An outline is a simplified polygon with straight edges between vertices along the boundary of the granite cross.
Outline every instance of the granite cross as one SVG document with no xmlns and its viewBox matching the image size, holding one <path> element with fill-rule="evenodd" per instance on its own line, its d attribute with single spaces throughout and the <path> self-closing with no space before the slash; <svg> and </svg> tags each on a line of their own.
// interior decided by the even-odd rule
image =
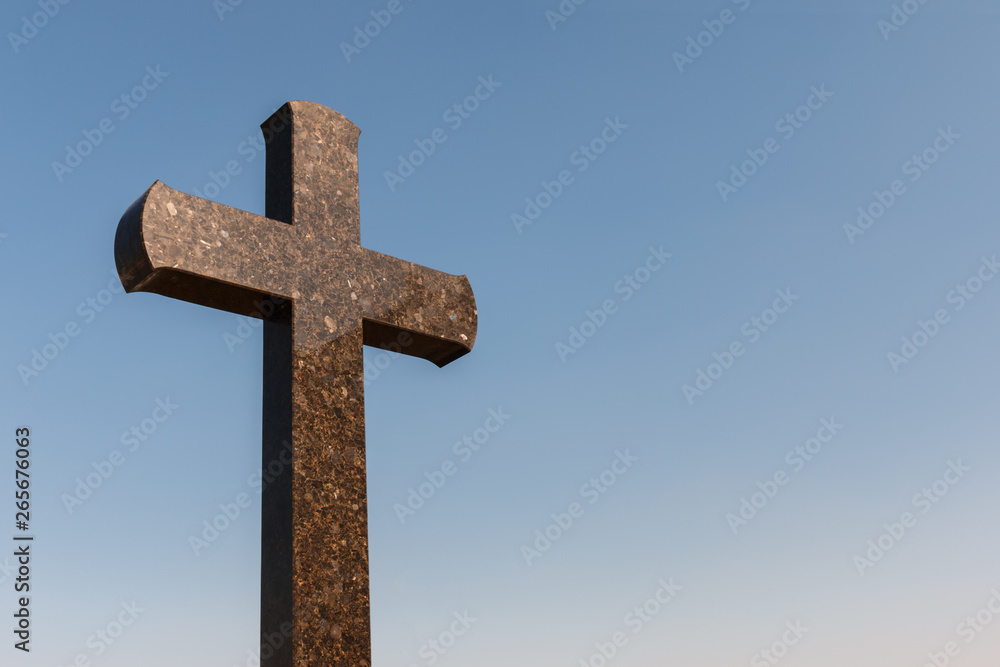
<svg viewBox="0 0 1000 667">
<path fill-rule="evenodd" d="M 290 640 L 261 653 L 265 667 L 345 666 L 367 667 L 371 664 L 363 365 L 363 344 L 382 346 L 444 365 L 471 351 L 477 332 L 477 315 L 473 293 L 465 276 L 453 276 L 368 250 L 360 245 L 357 155 L 359 129 L 339 113 L 315 103 L 289 102 L 261 126 L 266 140 L 266 218 L 182 193 L 157 182 L 121 217 L 115 240 L 115 262 L 126 290 L 154 293 L 240 314 L 264 318 L 263 469 L 282 470 L 264 487 L 262 513 L 261 632 L 269 638 L 291 631 Z"/>
</svg>

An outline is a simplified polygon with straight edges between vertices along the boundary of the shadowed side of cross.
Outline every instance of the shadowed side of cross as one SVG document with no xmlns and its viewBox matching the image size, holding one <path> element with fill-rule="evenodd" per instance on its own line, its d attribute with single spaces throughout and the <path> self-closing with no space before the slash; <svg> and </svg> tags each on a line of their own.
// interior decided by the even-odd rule
<svg viewBox="0 0 1000 667">
<path fill-rule="evenodd" d="M 265 323 L 263 458 L 265 469 L 281 468 L 264 490 L 262 513 L 262 632 L 269 636 L 291 629 L 291 638 L 261 662 L 269 667 L 341 664 L 364 667 L 371 664 L 364 426 L 363 345 L 389 345 L 402 334 L 409 336 L 402 352 L 444 365 L 471 351 L 478 327 L 475 300 L 468 280 L 367 250 L 360 245 L 357 156 L 358 129 L 342 115 L 315 103 L 289 102 L 262 126 L 268 139 L 266 218 L 178 192 L 157 181 L 121 218 L 115 241 L 116 264 L 127 291 L 146 291 L 244 315 L 259 316 L 264 300 L 279 304 Z"/>
</svg>

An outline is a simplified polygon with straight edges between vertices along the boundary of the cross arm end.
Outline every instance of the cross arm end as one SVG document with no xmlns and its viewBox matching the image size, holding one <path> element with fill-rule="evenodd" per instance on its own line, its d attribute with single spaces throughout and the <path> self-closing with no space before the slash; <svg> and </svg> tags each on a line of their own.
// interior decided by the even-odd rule
<svg viewBox="0 0 1000 667">
<path fill-rule="evenodd" d="M 256 281 L 247 276 L 243 265 L 268 267 L 267 262 L 255 262 L 264 244 L 281 245 L 282 239 L 273 236 L 287 226 L 252 214 L 178 192 L 157 181 L 128 208 L 118 224 L 115 241 L 115 262 L 123 285 L 127 292 L 149 292 L 239 314 L 259 316 L 260 302 L 285 295 L 279 269 L 277 278 L 261 275 L 263 270 L 255 271 Z"/>
</svg>

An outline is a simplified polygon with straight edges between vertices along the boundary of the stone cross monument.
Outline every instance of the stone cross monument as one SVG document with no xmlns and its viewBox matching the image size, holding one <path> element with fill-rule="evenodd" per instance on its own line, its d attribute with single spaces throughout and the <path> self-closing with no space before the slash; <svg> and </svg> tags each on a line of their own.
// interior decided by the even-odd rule
<svg viewBox="0 0 1000 667">
<path fill-rule="evenodd" d="M 127 210 L 119 223 L 115 241 L 115 259 L 125 290 L 155 293 L 243 315 L 261 317 L 264 312 L 263 466 L 291 455 L 291 463 L 264 489 L 262 515 L 261 631 L 269 636 L 290 624 L 293 635 L 261 663 L 269 667 L 369 667 L 371 663 L 363 364 L 363 345 L 386 346 L 443 366 L 472 350 L 478 326 L 474 295 L 465 276 L 453 276 L 365 249 L 360 243 L 357 149 L 360 130 L 339 113 L 315 103 L 289 102 L 262 125 L 266 140 L 266 218 L 175 191 L 158 181 Z"/>
</svg>

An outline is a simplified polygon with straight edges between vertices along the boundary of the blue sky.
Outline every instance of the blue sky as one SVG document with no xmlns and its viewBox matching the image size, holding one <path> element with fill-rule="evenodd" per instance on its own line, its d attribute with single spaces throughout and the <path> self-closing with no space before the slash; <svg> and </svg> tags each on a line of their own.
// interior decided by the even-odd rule
<svg viewBox="0 0 1000 667">
<path fill-rule="evenodd" d="M 999 582 L 997 524 L 1000 280 L 992 280 L 1000 245 L 996 222 L 998 8 L 989 2 L 639 1 L 567 3 L 549 2 L 466 3 L 402 1 L 377 35 L 344 48 L 391 4 L 185 0 L 151 3 L 13 1 L 0 10 L 2 34 L 0 277 L 8 287 L 0 341 L 0 436 L 7 438 L 2 505 L 13 523 L 14 428 L 29 425 L 33 435 L 33 652 L 26 656 L 5 644 L 1 664 L 68 665 L 82 656 L 96 666 L 248 665 L 258 642 L 260 506 L 253 480 L 260 466 L 261 334 L 239 317 L 152 295 L 119 292 L 111 245 L 120 214 L 155 181 L 256 213 L 264 212 L 264 167 L 258 126 L 288 99 L 310 100 L 338 110 L 359 126 L 363 244 L 375 250 L 470 278 L 481 322 L 475 351 L 446 368 L 368 349 L 367 428 L 374 663 L 381 665 L 615 665 L 921 665 L 946 651 L 963 667 L 993 665 L 1000 654 L 1000 622 L 988 608 Z M 243 494 L 248 506 L 204 549 L 190 541 Z M 450 461 L 455 473 L 410 515 L 397 508 Z M 510 417 L 476 452 L 454 446 L 484 427 L 492 409 Z M 0 616 L 10 620 L 15 600 L 8 562 L 0 555 Z M 477 620 L 443 652 L 433 649 L 457 614 Z M 410 173 L 398 165 L 433 136 L 447 138 Z M 98 635 L 127 609 L 136 617 L 111 643 Z M 113 457 L 112 473 L 88 494 L 76 489 Z"/>
</svg>

